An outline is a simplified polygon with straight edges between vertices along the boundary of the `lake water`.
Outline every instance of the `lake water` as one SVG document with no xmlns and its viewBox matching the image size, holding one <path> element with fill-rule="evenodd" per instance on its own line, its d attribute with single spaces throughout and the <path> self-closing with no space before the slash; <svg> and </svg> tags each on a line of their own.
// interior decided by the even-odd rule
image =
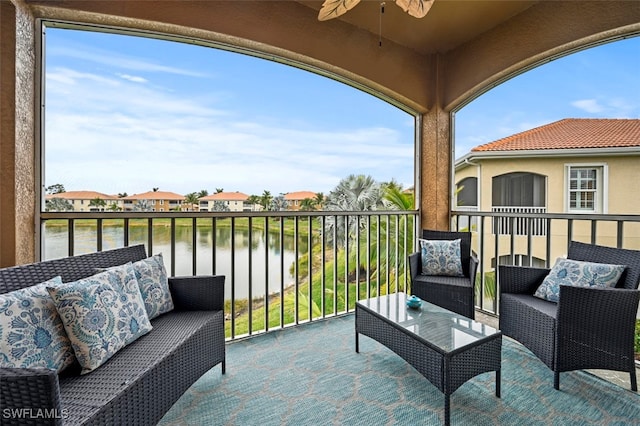
<svg viewBox="0 0 640 426">
<path fill-rule="evenodd" d="M 282 285 L 287 286 L 294 284 L 294 278 L 289 270 L 295 259 L 294 237 L 285 235 L 281 250 L 280 237 L 279 233 L 269 233 L 269 242 L 265 242 L 264 232 L 255 230 L 252 234 L 250 242 L 248 230 L 235 229 L 235 243 L 234 264 L 232 266 L 231 231 L 229 227 L 216 227 L 215 244 L 214 250 L 213 228 L 209 226 L 196 226 L 195 248 L 192 239 L 192 228 L 188 226 L 175 226 L 175 276 L 193 275 L 192 262 L 194 249 L 196 254 L 196 274 L 220 274 L 226 276 L 225 297 L 230 300 L 232 276 L 235 283 L 235 299 L 246 299 L 249 295 L 249 275 L 252 281 L 252 297 L 264 296 L 267 283 L 269 293 L 279 292 Z M 43 239 L 44 259 L 52 259 L 66 256 L 68 249 L 68 231 L 66 226 L 45 226 Z M 153 224 L 153 254 L 162 253 L 168 274 L 172 276 L 171 247 L 171 227 Z M 74 240 L 75 254 L 89 253 L 96 250 L 96 226 L 76 226 L 74 230 Z M 103 230 L 103 250 L 124 246 L 124 226 L 112 226 L 104 225 Z M 129 245 L 147 244 L 148 240 L 147 226 L 130 226 L 129 235 Z M 299 254 L 306 253 L 307 247 L 306 238 L 300 238 Z M 251 249 L 251 272 L 249 268 L 249 255 Z M 284 271 L 281 272 L 281 258 L 284 262 Z"/>
</svg>

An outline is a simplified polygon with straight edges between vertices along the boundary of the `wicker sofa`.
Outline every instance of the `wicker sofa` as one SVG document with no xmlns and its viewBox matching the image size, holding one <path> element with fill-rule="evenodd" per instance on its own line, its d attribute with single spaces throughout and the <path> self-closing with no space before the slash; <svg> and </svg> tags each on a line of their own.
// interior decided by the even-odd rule
<svg viewBox="0 0 640 426">
<path fill-rule="evenodd" d="M 503 334 L 515 339 L 527 347 L 554 372 L 554 388 L 559 389 L 560 372 L 582 369 L 601 369 L 628 372 L 630 376 L 631 389 L 637 392 L 637 381 L 634 360 L 634 327 L 640 296 L 638 288 L 640 277 L 640 251 L 614 248 L 577 242 L 570 242 L 567 258 L 574 260 L 627 266 L 615 288 L 604 288 L 560 286 L 558 303 L 540 299 L 533 295 L 551 269 L 499 265 L 500 308 L 499 327 Z"/>
<path fill-rule="evenodd" d="M 225 373 L 224 298 L 224 276 L 169 278 L 169 286 L 175 309 L 151 320 L 152 330 L 120 350 L 104 364 L 88 374 L 79 375 L 79 367 L 65 370 L 58 375 L 54 370 L 39 368 L 0 368 L 0 425 L 54 424 L 147 425 L 156 424 L 188 387 L 207 371 L 219 363 Z M 94 275 L 97 268 L 104 268 L 144 259 L 146 255 L 144 245 L 129 247 L 8 268 L 0 269 L 0 294 L 41 283 L 59 274 L 65 283 Z"/>
</svg>

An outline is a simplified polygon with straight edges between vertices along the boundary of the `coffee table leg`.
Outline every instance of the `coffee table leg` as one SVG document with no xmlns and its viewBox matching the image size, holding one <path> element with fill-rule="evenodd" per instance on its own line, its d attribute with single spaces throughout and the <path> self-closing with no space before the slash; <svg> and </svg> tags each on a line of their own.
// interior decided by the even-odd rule
<svg viewBox="0 0 640 426">
<path fill-rule="evenodd" d="M 496 397 L 500 398 L 501 396 L 501 371 L 499 368 L 496 372 Z"/>
<path fill-rule="evenodd" d="M 445 393 L 445 398 L 444 417 L 444 424 L 445 426 L 449 426 L 450 424 L 450 395 L 446 394 Z"/>
<path fill-rule="evenodd" d="M 355 349 L 356 353 L 359 353 L 359 334 L 357 331 L 355 334 Z"/>
</svg>

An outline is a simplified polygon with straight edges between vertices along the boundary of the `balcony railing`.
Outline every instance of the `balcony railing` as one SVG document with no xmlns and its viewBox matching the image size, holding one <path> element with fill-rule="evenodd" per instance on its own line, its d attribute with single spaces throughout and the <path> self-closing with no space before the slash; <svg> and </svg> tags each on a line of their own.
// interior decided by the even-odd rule
<svg viewBox="0 0 640 426">
<path fill-rule="evenodd" d="M 499 217 L 494 219 L 493 224 L 493 233 L 503 235 L 526 235 L 543 236 L 547 235 L 546 222 L 541 216 L 533 219 L 522 217 L 517 217 L 513 218 L 507 217 Z M 529 207 L 493 206 L 491 212 L 506 213 L 532 213 L 537 215 L 546 213 L 546 207 Z"/>
<path fill-rule="evenodd" d="M 282 212 L 45 212 L 41 213 L 41 256 L 43 260 L 136 244 L 144 244 L 148 254 L 162 253 L 168 273 L 172 276 L 186 275 L 221 274 L 226 276 L 225 313 L 227 317 L 227 337 L 231 339 L 354 311 L 356 300 L 375 295 L 398 291 L 408 291 L 409 279 L 408 254 L 414 251 L 418 212 L 412 211 L 337 212 Z"/>
<path fill-rule="evenodd" d="M 569 242 L 575 241 L 629 249 L 640 249 L 640 215 L 610 215 L 558 214 L 534 212 L 486 212 L 461 210 L 452 212 L 452 230 L 472 230 L 472 249 L 480 261 L 476 280 L 476 303 L 478 308 L 485 312 L 497 314 L 499 303 L 498 297 L 496 264 L 525 265 L 551 267 L 557 258 L 566 255 Z"/>
<path fill-rule="evenodd" d="M 41 213 L 42 258 L 47 259 L 142 243 L 150 254 L 162 252 L 169 275 L 222 274 L 226 276 L 226 293 L 227 337 L 232 339 L 354 311 L 356 300 L 374 295 L 398 291 L 411 292 L 407 255 L 417 250 L 418 213 L 414 211 L 336 212 L 286 212 L 125 212 Z M 640 250 L 640 215 L 595 215 L 453 211 L 451 229 L 473 231 L 472 248 L 480 262 L 476 279 L 476 307 L 488 314 L 498 314 L 498 300 L 496 264 L 516 264 L 551 267 L 557 257 L 565 255 L 571 240 Z M 507 234 L 493 232 L 496 220 L 511 230 L 522 224 L 521 231 Z M 545 233 L 535 232 L 544 223 Z"/>
</svg>

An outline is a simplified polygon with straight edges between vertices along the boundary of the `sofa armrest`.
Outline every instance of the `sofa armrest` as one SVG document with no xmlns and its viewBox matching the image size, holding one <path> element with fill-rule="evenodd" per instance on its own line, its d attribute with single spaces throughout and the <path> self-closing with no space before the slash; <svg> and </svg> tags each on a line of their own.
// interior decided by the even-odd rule
<svg viewBox="0 0 640 426">
<path fill-rule="evenodd" d="M 224 306 L 224 287 L 225 275 L 210 275 L 208 276 L 169 277 L 169 285 L 174 305 L 176 310 L 223 310 Z"/>
<path fill-rule="evenodd" d="M 549 273 L 551 269 L 517 266 L 498 265 L 498 277 L 500 293 L 533 294 L 545 278 Z"/>
<path fill-rule="evenodd" d="M 38 417 L 38 424 L 53 425 L 62 425 L 65 412 L 61 406 L 58 376 L 56 371 L 43 368 L 0 368 L 0 416 L 2 426 L 9 425 L 32 424 L 37 415 L 45 412 L 49 418 Z"/>
</svg>

